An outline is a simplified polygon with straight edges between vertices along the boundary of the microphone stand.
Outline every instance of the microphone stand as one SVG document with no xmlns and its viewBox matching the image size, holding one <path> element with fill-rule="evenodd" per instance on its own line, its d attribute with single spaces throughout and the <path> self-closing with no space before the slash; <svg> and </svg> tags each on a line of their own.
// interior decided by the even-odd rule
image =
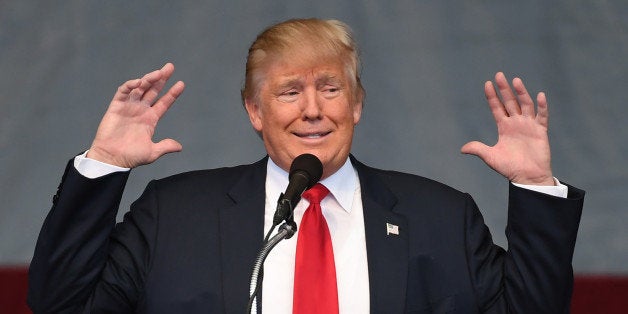
<svg viewBox="0 0 628 314">
<path fill-rule="evenodd" d="M 253 305 L 256 301 L 258 292 L 263 279 L 263 274 L 262 267 L 265 260 L 272 249 L 282 240 L 291 238 L 297 230 L 297 226 L 293 218 L 293 208 L 291 202 L 285 199 L 281 202 L 283 194 L 279 197 L 279 201 L 273 224 L 266 235 L 261 249 L 254 264 L 250 284 L 250 295 L 246 313 L 250 314 L 252 310 Z M 280 226 L 277 234 L 269 239 L 276 226 L 285 218 L 285 222 Z M 278 212 L 280 216 L 284 215 L 288 217 L 278 217 Z"/>
</svg>

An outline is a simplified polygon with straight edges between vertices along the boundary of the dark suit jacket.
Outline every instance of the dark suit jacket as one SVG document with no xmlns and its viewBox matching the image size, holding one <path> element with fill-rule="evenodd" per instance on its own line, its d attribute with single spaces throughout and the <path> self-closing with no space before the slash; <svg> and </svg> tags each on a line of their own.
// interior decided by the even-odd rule
<svg viewBox="0 0 628 314">
<path fill-rule="evenodd" d="M 35 313 L 59 312 L 126 313 L 244 313 L 248 297 L 250 272 L 263 238 L 266 158 L 256 164 L 186 173 L 151 182 L 121 223 L 114 227 L 116 213 L 128 173 L 117 173 L 93 180 L 84 178 L 69 163 L 40 235 L 30 270 L 29 303 Z M 478 209 L 470 196 L 431 180 L 412 175 L 371 168 L 351 159 L 358 172 L 362 191 L 369 273 L 371 313 L 563 313 L 568 312 L 573 280 L 571 262 L 583 200 L 584 192 L 571 187 L 566 200 L 511 186 L 507 230 L 510 250 L 506 251 L 495 245 Z M 387 235 L 386 223 L 399 225 L 399 235 Z"/>
</svg>

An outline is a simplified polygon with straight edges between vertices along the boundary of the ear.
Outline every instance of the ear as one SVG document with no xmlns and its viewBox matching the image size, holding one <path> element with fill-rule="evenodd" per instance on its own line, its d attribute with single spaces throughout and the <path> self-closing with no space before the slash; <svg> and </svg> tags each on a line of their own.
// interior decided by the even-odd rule
<svg viewBox="0 0 628 314">
<path fill-rule="evenodd" d="M 352 111 L 353 109 L 353 119 L 354 125 L 357 125 L 359 122 L 361 117 L 362 109 L 363 106 L 362 101 L 359 101 L 353 104 L 353 106 Z"/>
<path fill-rule="evenodd" d="M 261 106 L 255 101 L 249 98 L 245 98 L 245 107 L 247 112 L 249 116 L 250 121 L 253 127 L 257 132 L 261 132 L 263 127 L 262 118 Z"/>
</svg>

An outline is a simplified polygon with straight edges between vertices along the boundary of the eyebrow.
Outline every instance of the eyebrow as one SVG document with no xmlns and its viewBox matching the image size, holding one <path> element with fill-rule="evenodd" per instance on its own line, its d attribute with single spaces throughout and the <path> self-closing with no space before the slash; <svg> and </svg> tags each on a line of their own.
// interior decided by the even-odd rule
<svg viewBox="0 0 628 314">
<path fill-rule="evenodd" d="M 281 89 L 287 88 L 289 87 L 298 86 L 302 85 L 302 80 L 300 77 L 294 76 L 296 77 L 291 77 L 284 81 L 277 84 L 277 87 Z"/>
<path fill-rule="evenodd" d="M 341 79 L 339 79 L 337 75 L 328 72 L 324 72 L 317 75 L 315 79 L 315 85 L 318 86 L 329 83 L 336 85 L 340 87 L 343 85 Z M 286 78 L 276 85 L 277 88 L 282 89 L 288 88 L 296 86 L 303 86 L 303 77 L 294 75 L 296 76 L 290 76 Z"/>
<path fill-rule="evenodd" d="M 341 85 L 341 81 L 337 76 L 330 73 L 328 73 L 324 72 L 317 77 L 315 81 L 316 85 L 318 85 L 326 83 L 332 83 L 335 85 Z"/>
</svg>

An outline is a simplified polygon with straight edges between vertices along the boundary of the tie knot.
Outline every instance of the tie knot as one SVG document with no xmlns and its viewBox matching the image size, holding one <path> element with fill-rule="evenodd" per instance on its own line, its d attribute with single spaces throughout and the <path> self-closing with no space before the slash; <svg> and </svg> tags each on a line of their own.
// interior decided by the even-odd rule
<svg viewBox="0 0 628 314">
<path fill-rule="evenodd" d="M 321 204 L 320 203 L 320 201 L 328 195 L 330 191 L 323 185 L 319 183 L 317 183 L 311 188 L 305 191 L 302 195 L 302 197 L 306 199 L 311 203 Z"/>
</svg>

